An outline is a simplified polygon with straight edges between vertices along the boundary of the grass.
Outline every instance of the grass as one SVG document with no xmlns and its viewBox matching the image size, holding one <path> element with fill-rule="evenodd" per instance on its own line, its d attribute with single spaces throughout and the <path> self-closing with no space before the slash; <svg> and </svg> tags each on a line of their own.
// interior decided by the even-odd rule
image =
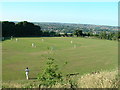
<svg viewBox="0 0 120 90">
<path fill-rule="evenodd" d="M 92 74 L 88 73 L 88 74 L 82 76 L 78 75 L 79 76 L 70 77 L 73 83 L 75 82 L 77 84 L 77 88 L 118 88 L 119 79 L 117 78 L 118 72 L 117 70 L 112 70 L 114 71 L 103 71 L 99 73 Z M 2 87 L 5 88 L 12 88 L 10 87 L 15 88 L 38 88 L 40 84 L 40 81 L 36 80 L 27 80 L 29 81 L 25 80 L 19 80 L 15 81 L 7 81 L 3 82 L 3 83 Z M 64 83 L 60 84 L 62 83 L 59 83 L 53 86 L 52 88 L 71 88 L 71 87 L 70 83 L 64 81 Z M 77 80 L 74 79 L 77 78 Z M 75 85 L 74 83 L 73 85 Z M 45 86 L 44 88 L 46 88 Z"/>
<path fill-rule="evenodd" d="M 3 46 L 2 51 L 3 56 L 2 63 L 2 68 L 3 72 L 2 73 L 2 77 L 4 82 L 13 81 L 13 82 L 21 80 L 21 81 L 25 81 L 25 68 L 28 67 L 30 68 L 30 77 L 32 78 L 36 78 L 38 73 L 42 73 L 43 69 L 44 70 L 47 57 L 51 57 L 55 59 L 57 64 L 58 64 L 60 69 L 64 75 L 68 74 L 69 73 L 74 73 L 79 72 L 81 76 L 82 75 L 89 73 L 93 71 L 97 71 L 110 70 L 115 69 L 118 65 L 118 44 L 116 41 L 112 41 L 95 39 L 80 38 L 62 37 L 63 38 L 55 37 L 43 37 L 39 38 L 18 38 L 18 42 L 17 43 L 15 39 L 11 40 L 9 40 L 3 41 L 2 46 Z M 35 43 L 36 47 L 37 48 L 32 48 L 30 44 Z M 63 64 L 67 61 L 69 63 L 66 65 Z M 72 39 L 73 43 L 71 44 L 70 42 Z M 76 48 L 74 48 L 74 45 L 76 45 Z M 44 39 L 43 43 L 42 40 L 42 39 Z M 51 48 L 53 48 L 52 52 L 51 49 Z"/>
</svg>

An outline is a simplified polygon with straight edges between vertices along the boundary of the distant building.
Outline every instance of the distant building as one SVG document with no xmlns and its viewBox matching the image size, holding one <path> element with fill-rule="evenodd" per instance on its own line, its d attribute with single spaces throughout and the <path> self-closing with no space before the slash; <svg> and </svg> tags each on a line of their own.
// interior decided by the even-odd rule
<svg viewBox="0 0 120 90">
<path fill-rule="evenodd" d="M 94 31 L 93 34 L 94 35 L 98 33 Z"/>
<path fill-rule="evenodd" d="M 73 33 L 67 33 L 67 35 L 71 35 Z"/>
<path fill-rule="evenodd" d="M 60 35 L 64 35 L 66 33 L 59 33 Z"/>
</svg>

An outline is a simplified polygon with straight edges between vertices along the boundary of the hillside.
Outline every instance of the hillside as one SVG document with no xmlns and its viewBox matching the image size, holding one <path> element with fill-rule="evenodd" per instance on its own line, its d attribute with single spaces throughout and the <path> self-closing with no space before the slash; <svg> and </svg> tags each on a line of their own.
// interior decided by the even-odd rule
<svg viewBox="0 0 120 90">
<path fill-rule="evenodd" d="M 52 22 L 54 23 L 44 22 L 33 22 L 35 25 L 39 25 L 40 26 L 42 30 L 48 31 L 63 32 L 68 33 L 69 32 L 73 32 L 77 29 L 80 29 L 84 31 L 82 32 L 95 32 L 100 33 L 98 32 L 103 31 L 114 32 L 118 30 L 118 27 L 116 26 L 111 26 L 99 25 L 85 24 L 79 24 L 65 23 L 56 23 Z"/>
</svg>

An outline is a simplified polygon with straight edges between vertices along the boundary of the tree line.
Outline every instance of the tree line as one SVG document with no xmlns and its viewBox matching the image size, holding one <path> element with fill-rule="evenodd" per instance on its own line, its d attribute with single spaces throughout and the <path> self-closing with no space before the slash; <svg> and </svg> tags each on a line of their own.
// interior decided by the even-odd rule
<svg viewBox="0 0 120 90">
<path fill-rule="evenodd" d="M 5 37 L 12 37 L 10 36 L 18 37 L 22 37 L 37 36 L 41 36 L 42 34 L 41 28 L 39 26 L 35 25 L 32 23 L 26 21 L 22 22 L 20 22 L 16 24 L 13 22 L 4 21 L 3 23 L 2 21 L 2 36 Z"/>
<path fill-rule="evenodd" d="M 83 33 L 82 30 L 76 30 L 74 34 L 75 35 L 78 37 L 87 37 L 85 36 L 89 37 L 93 37 L 101 39 L 114 40 L 119 40 L 120 38 L 120 32 L 119 31 L 115 32 L 111 32 L 101 31 L 100 33 L 96 34 L 90 33 L 92 32 Z"/>
<path fill-rule="evenodd" d="M 54 31 L 42 31 L 40 26 L 36 25 L 33 24 L 33 23 L 25 21 L 16 23 L 7 21 L 3 21 L 2 24 L 2 36 L 5 37 L 12 37 L 10 36 L 15 37 L 42 37 L 40 36 L 47 37 L 53 37 L 57 36 L 60 37 L 58 36 L 67 37 L 74 37 L 72 36 L 81 37 L 94 37 L 102 39 L 113 40 L 118 40 L 119 37 L 120 39 L 120 32 L 111 32 L 101 31 L 101 32 L 97 34 L 93 34 L 92 32 L 83 32 L 83 30 L 78 29 L 73 31 L 75 32 L 72 33 L 63 33 L 61 34 Z"/>
<path fill-rule="evenodd" d="M 69 34 L 65 33 L 60 35 L 60 36 L 67 37 L 74 37 L 72 36 L 79 37 L 90 37 L 102 39 L 113 40 L 119 40 L 120 38 L 120 32 L 119 31 L 115 32 L 112 32 L 102 31 L 99 33 L 95 34 L 92 32 L 83 32 L 83 30 L 77 29 L 79 30 L 75 30 L 74 33 Z"/>
<path fill-rule="evenodd" d="M 12 37 L 10 36 L 15 37 L 33 37 L 48 36 L 54 36 L 57 34 L 53 31 L 49 31 L 51 32 L 47 31 L 42 31 L 40 26 L 36 25 L 35 25 L 32 23 L 25 21 L 16 23 L 7 21 L 3 21 L 2 24 L 2 36 L 5 37 Z"/>
</svg>

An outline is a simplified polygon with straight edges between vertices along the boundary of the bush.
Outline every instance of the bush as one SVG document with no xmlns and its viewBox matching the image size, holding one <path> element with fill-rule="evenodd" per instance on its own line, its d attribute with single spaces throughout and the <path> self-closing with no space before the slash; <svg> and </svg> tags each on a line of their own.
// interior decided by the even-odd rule
<svg viewBox="0 0 120 90">
<path fill-rule="evenodd" d="M 54 85 L 55 85 L 59 82 L 60 83 L 63 79 L 62 80 L 62 76 L 61 72 L 58 72 L 58 65 L 55 65 L 54 63 L 54 59 L 52 58 L 48 58 L 47 65 L 47 67 L 46 68 L 42 74 L 43 75 L 39 75 L 38 78 L 38 80 L 42 81 L 41 82 L 40 86 L 51 87 Z"/>
</svg>

